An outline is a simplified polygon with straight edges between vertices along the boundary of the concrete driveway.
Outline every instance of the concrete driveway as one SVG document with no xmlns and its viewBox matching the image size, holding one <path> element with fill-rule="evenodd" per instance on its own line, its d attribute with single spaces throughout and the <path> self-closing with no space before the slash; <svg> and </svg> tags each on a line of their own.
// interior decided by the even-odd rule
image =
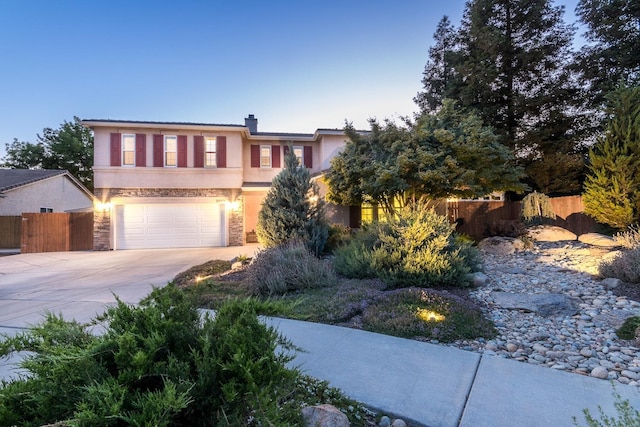
<svg viewBox="0 0 640 427">
<path fill-rule="evenodd" d="M 75 319 L 81 322 L 87 321 L 103 311 L 105 305 L 115 301 L 114 294 L 126 303 L 136 303 L 150 292 L 153 286 L 163 286 L 181 271 L 213 259 L 230 260 L 239 255 L 253 256 L 259 246 L 249 245 L 241 247 L 195 249 L 132 250 L 96 252 L 63 252 L 13 255 L 0 257 L 0 333 L 8 333 L 38 322 L 45 312 L 61 313 L 66 319 Z"/>
</svg>

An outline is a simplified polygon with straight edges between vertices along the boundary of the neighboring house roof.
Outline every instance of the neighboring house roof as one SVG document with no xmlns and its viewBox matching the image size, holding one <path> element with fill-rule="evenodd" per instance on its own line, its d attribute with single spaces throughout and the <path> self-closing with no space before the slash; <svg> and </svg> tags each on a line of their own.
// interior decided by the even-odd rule
<svg viewBox="0 0 640 427">
<path fill-rule="evenodd" d="M 0 195 L 4 192 L 43 180 L 62 175 L 67 177 L 79 188 L 87 194 L 89 198 L 94 198 L 93 194 L 79 181 L 72 175 L 68 171 L 64 170 L 32 169 L 0 169 Z"/>
</svg>

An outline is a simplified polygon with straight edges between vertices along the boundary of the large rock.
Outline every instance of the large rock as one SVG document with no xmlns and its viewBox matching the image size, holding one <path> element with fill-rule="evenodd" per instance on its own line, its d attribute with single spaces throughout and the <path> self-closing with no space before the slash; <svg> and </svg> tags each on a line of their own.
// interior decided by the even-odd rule
<svg viewBox="0 0 640 427">
<path fill-rule="evenodd" d="M 587 233 L 579 236 L 578 239 L 580 242 L 594 246 L 605 247 L 609 248 L 617 246 L 613 238 L 609 236 L 597 233 Z"/>
<path fill-rule="evenodd" d="M 478 243 L 478 247 L 483 251 L 489 254 L 498 255 L 508 255 L 513 254 L 516 250 L 520 250 L 524 249 L 524 242 L 520 239 L 508 237 L 495 236 L 483 239 Z"/>
<path fill-rule="evenodd" d="M 528 234 L 530 238 L 536 241 L 547 242 L 570 241 L 574 241 L 577 239 L 577 235 L 570 231 L 563 228 L 556 226 L 543 225 L 539 226 L 535 226 L 528 229 Z"/>
<path fill-rule="evenodd" d="M 555 316 L 572 316 L 578 312 L 580 300 L 563 294 L 543 293 L 545 294 L 526 294 L 502 292 L 493 292 L 491 294 L 496 305 L 506 309 L 517 309 L 529 311 L 546 317 Z"/>
<path fill-rule="evenodd" d="M 303 408 L 302 411 L 305 427 L 349 427 L 350 424 L 347 416 L 338 409 L 331 405 L 327 404 L 322 404 L 324 405 L 312 406 Z"/>
</svg>

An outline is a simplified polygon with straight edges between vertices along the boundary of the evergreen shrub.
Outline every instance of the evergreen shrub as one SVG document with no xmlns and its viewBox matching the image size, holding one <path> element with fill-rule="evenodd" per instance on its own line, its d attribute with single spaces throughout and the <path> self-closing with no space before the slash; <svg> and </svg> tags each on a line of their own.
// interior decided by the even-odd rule
<svg viewBox="0 0 640 427">
<path fill-rule="evenodd" d="M 349 227 L 339 224 L 331 224 L 328 229 L 328 236 L 326 244 L 324 250 L 324 252 L 328 254 L 333 252 L 339 248 L 343 247 L 351 241 L 352 237 L 352 231 Z"/>
<path fill-rule="evenodd" d="M 360 279 L 372 278 L 377 277 L 375 271 L 372 266 L 372 252 L 361 239 L 354 239 L 347 245 L 337 249 L 334 252 L 334 267 L 336 272 L 347 278 Z"/>
<path fill-rule="evenodd" d="M 273 179 L 271 187 L 264 200 L 261 209 L 258 214 L 258 220 L 256 228 L 257 237 L 262 245 L 267 248 L 275 247 L 296 239 L 304 241 L 310 251 L 317 256 L 322 253 L 328 237 L 328 228 L 324 210 L 325 203 L 319 194 L 319 188 L 316 183 L 311 181 L 309 169 L 300 165 L 291 145 L 288 152 L 285 156 L 285 165 L 283 170 Z"/>
<path fill-rule="evenodd" d="M 255 294 L 265 296 L 280 295 L 304 289 L 324 287 L 334 285 L 337 279 L 331 264 L 314 256 L 303 242 L 298 240 L 293 240 L 279 246 L 265 249 L 258 252 L 249 267 L 249 285 Z"/>
<path fill-rule="evenodd" d="M 454 232 L 454 226 L 450 224 L 447 218 L 436 213 L 433 209 L 419 203 L 400 210 L 384 224 L 374 224 L 364 231 L 362 235 L 358 234 L 349 245 L 342 250 L 336 251 L 334 263 L 338 272 L 348 277 L 361 278 L 375 276 L 380 278 L 390 287 L 435 287 L 448 286 L 463 287 L 469 285 L 468 273 L 476 270 L 479 263 L 478 253 L 470 241 L 458 237 Z"/>
<path fill-rule="evenodd" d="M 0 382 L 0 419 L 2 425 L 38 426 L 53 424 L 74 426 L 85 425 L 107 426 L 130 425 L 176 426 L 297 425 L 301 422 L 299 411 L 285 411 L 281 405 L 295 383 L 298 372 L 284 367 L 292 358 L 274 350 L 279 345 L 291 349 L 290 344 L 282 340 L 275 330 L 260 323 L 256 314 L 261 303 L 253 301 L 232 301 L 220 309 L 214 319 L 207 317 L 203 320 L 196 309 L 178 288 L 171 284 L 161 289 L 156 289 L 137 306 L 130 306 L 119 300 L 91 325 L 84 325 L 49 314 L 43 322 L 13 337 L 5 337 L 0 344 L 0 356 L 8 356 L 14 352 L 29 352 L 19 365 L 28 373 L 13 380 Z M 97 325 L 104 327 L 104 333 L 99 336 L 90 332 Z"/>
</svg>

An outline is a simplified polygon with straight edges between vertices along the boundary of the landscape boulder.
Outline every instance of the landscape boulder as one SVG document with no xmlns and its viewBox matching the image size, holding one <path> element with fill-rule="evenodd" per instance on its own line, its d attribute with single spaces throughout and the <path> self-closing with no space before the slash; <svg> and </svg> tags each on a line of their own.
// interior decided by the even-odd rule
<svg viewBox="0 0 640 427">
<path fill-rule="evenodd" d="M 322 405 L 306 407 L 302 409 L 302 413 L 305 427 L 349 427 L 350 424 L 347 416 L 334 406 L 327 404 L 322 404 Z"/>
<path fill-rule="evenodd" d="M 479 249 L 488 254 L 499 255 L 509 255 L 515 253 L 515 251 L 524 249 L 524 242 L 520 239 L 509 237 L 496 236 L 486 238 L 480 241 L 478 244 Z"/>
<path fill-rule="evenodd" d="M 535 226 L 528 229 L 528 236 L 535 241 L 546 242 L 573 241 L 577 240 L 577 235 L 574 233 L 561 227 L 545 225 L 538 226 Z"/>
<path fill-rule="evenodd" d="M 605 247 L 609 248 L 617 246 L 613 238 L 609 236 L 597 233 L 587 233 L 579 236 L 578 239 L 580 242 L 594 246 Z"/>
<path fill-rule="evenodd" d="M 556 316 L 571 316 L 576 314 L 579 310 L 580 300 L 563 294 L 548 293 L 536 294 L 527 294 L 503 292 L 492 292 L 492 297 L 495 304 L 501 308 L 523 310 L 535 313 L 545 317 Z"/>
</svg>

